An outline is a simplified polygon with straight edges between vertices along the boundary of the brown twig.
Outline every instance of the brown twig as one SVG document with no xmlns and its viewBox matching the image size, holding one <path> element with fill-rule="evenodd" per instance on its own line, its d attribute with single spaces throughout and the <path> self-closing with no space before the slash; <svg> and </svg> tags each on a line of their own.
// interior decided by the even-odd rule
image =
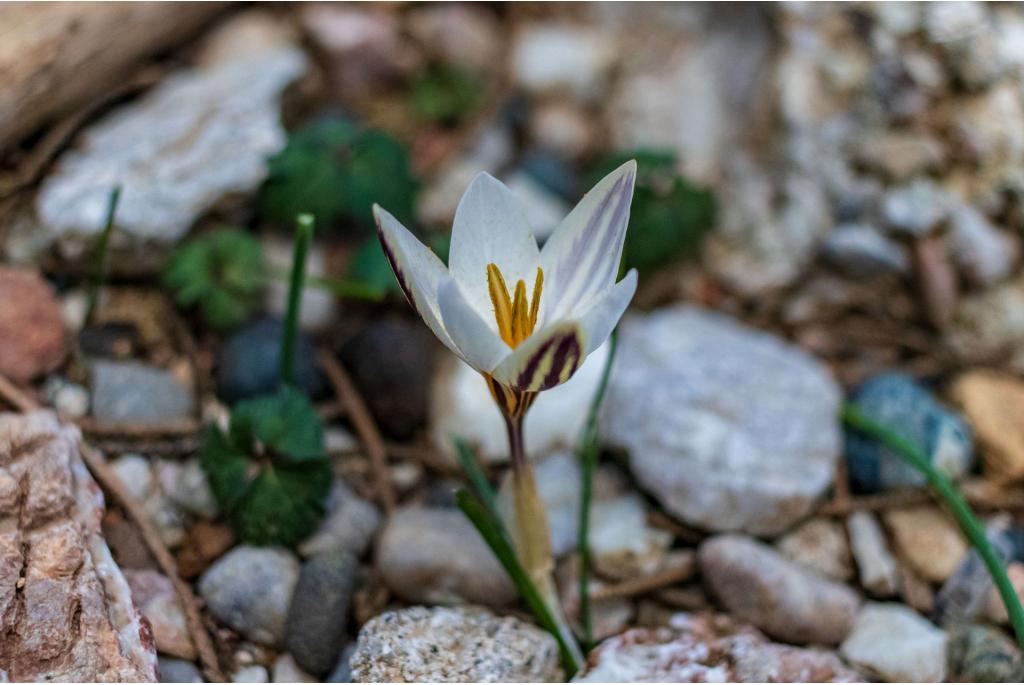
<svg viewBox="0 0 1024 685">
<path fill-rule="evenodd" d="M 83 417 L 75 421 L 83 433 L 101 438 L 114 437 L 120 437 L 140 439 L 155 438 L 188 437 L 200 434 L 202 427 L 201 423 L 194 419 L 184 419 L 167 422 L 153 423 L 121 422 L 105 422 L 97 421 L 89 417 Z"/>
<path fill-rule="evenodd" d="M 933 501 L 934 497 L 928 489 L 922 486 L 900 488 L 872 495 L 852 496 L 843 501 L 833 500 L 823 504 L 815 513 L 825 516 L 844 516 L 854 511 L 863 510 L 877 511 L 886 509 L 906 507 Z M 970 479 L 959 484 L 960 489 L 967 501 L 974 507 L 987 510 L 998 509 L 1019 510 L 1024 509 L 1024 499 L 1019 490 L 1006 490 L 993 487 L 991 483 L 980 479 Z"/>
<path fill-rule="evenodd" d="M 203 624 L 197 600 L 190 586 L 181 579 L 177 572 L 177 565 L 160 538 L 158 532 L 149 519 L 140 502 L 128 492 L 118 477 L 113 472 L 102 454 L 83 441 L 79 441 L 79 448 L 82 458 L 100 485 L 118 501 L 138 527 L 145 543 L 161 570 L 172 582 L 185 610 L 189 631 L 194 642 L 206 677 L 210 682 L 224 682 L 224 677 L 220 669 L 213 644 Z"/>
<path fill-rule="evenodd" d="M 145 543 L 161 570 L 172 582 L 185 610 L 187 623 L 207 679 L 212 682 L 224 682 L 224 677 L 220 669 L 212 641 L 203 625 L 197 602 L 191 587 L 182 580 L 177 572 L 177 565 L 160 538 L 159 534 L 149 519 L 140 502 L 126 490 L 119 478 L 113 473 L 102 454 L 80 439 L 79 450 L 84 462 L 100 486 L 117 500 L 138 527 Z M 41 408 L 39 404 L 19 389 L 4 376 L 0 374 L 0 393 L 6 401 L 24 413 Z"/>
<path fill-rule="evenodd" d="M 375 476 L 377 497 L 388 514 L 394 511 L 396 500 L 390 480 L 387 463 L 387 450 L 383 439 L 365 403 L 347 372 L 329 351 L 321 350 L 319 357 L 321 364 L 328 379 L 354 427 L 371 461 Z"/>
<path fill-rule="evenodd" d="M 693 577 L 695 570 L 695 562 L 675 564 L 657 572 L 620 582 L 616 584 L 598 587 L 589 594 L 594 601 L 615 598 L 624 598 L 648 593 L 674 584 L 683 582 Z"/>
</svg>

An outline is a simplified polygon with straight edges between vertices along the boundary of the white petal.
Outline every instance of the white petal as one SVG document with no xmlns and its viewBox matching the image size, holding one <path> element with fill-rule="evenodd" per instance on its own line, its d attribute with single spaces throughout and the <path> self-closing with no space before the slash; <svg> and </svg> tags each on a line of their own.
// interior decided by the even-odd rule
<svg viewBox="0 0 1024 685">
<path fill-rule="evenodd" d="M 440 304 L 441 318 L 455 345 L 457 354 L 469 364 L 481 372 L 488 373 L 509 353 L 510 348 L 485 322 L 478 313 L 468 302 L 459 283 L 453 279 L 449 279 L 440 289 Z"/>
<path fill-rule="evenodd" d="M 586 341 L 582 326 L 575 322 L 558 322 L 536 332 L 511 352 L 492 372 L 492 376 L 501 383 L 516 390 L 535 392 L 548 389 L 567 381 L 583 362 Z"/>
<path fill-rule="evenodd" d="M 541 262 L 545 277 L 544 296 L 541 313 L 543 320 L 549 322 L 570 317 L 571 313 L 585 308 L 613 284 L 617 275 L 628 221 L 636 170 L 635 160 L 624 164 L 600 181 L 579 203 L 558 227 L 542 249 Z"/>
<path fill-rule="evenodd" d="M 480 173 L 475 177 L 459 203 L 454 220 L 449 257 L 449 269 L 452 275 L 462 286 L 464 296 L 493 330 L 497 330 L 487 286 L 487 265 L 492 262 L 499 267 L 510 289 L 521 279 L 532 285 L 539 262 L 539 251 L 519 201 L 505 185 L 488 174 Z"/>
<path fill-rule="evenodd" d="M 621 281 L 616 284 L 585 313 L 579 318 L 579 322 L 585 334 L 586 346 L 586 354 L 588 355 L 602 345 L 607 339 L 630 303 L 637 287 L 637 273 L 636 269 L 631 269 Z"/>
<path fill-rule="evenodd" d="M 444 345 L 454 350 L 454 343 L 442 323 L 438 301 L 440 285 L 451 279 L 442 261 L 387 211 L 374 204 L 373 211 L 382 248 L 409 303 Z"/>
</svg>

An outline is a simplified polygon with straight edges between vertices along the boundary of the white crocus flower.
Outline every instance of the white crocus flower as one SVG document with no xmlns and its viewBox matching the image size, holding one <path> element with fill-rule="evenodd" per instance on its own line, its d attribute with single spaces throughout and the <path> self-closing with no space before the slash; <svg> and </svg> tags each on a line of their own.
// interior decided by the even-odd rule
<svg viewBox="0 0 1024 685">
<path fill-rule="evenodd" d="M 567 381 L 590 353 L 606 340 L 630 302 L 638 281 L 634 269 L 616 284 L 637 166 L 630 160 L 599 182 L 561 223 L 541 250 L 527 225 L 520 202 L 504 184 L 484 172 L 476 176 L 460 201 L 454 220 L 448 267 L 386 210 L 373 206 L 381 243 L 408 301 L 443 344 L 484 375 L 505 414 L 525 412 L 535 393 Z"/>
</svg>

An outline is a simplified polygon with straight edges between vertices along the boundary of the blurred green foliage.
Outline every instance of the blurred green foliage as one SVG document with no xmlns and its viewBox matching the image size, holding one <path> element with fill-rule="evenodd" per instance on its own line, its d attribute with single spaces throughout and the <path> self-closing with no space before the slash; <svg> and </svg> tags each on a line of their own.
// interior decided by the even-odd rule
<svg viewBox="0 0 1024 685">
<path fill-rule="evenodd" d="M 416 75 L 411 84 L 409 92 L 409 101 L 411 110 L 416 117 L 426 122 L 446 126 L 455 126 L 463 122 L 476 111 L 482 100 L 483 86 L 481 79 L 473 72 L 465 68 L 449 64 L 435 63 L 427 66 Z"/>
<path fill-rule="evenodd" d="M 182 307 L 197 307 L 206 325 L 217 330 L 231 329 L 245 322 L 260 305 L 266 277 L 266 267 L 260 243 L 254 236 L 241 229 L 224 227 L 184 242 L 170 255 L 163 272 L 163 284 L 172 292 L 175 302 Z"/>
<path fill-rule="evenodd" d="M 202 440 L 200 462 L 209 479 L 214 494 L 241 539 L 250 544 L 292 546 L 312 533 L 324 514 L 324 501 L 331 487 L 333 474 L 329 460 L 325 458 L 322 424 L 312 404 L 301 392 L 286 386 L 278 393 L 241 402 L 232 411 L 229 429 L 225 432 L 216 426 L 209 426 Z"/>
<path fill-rule="evenodd" d="M 419 185 L 412 172 L 406 148 L 398 141 L 382 132 L 360 127 L 346 119 L 338 117 L 315 122 L 293 133 L 284 149 L 268 161 L 269 175 L 262 189 L 261 206 L 267 216 L 282 224 L 289 224 L 299 213 L 312 213 L 320 227 L 335 228 L 342 222 L 349 222 L 369 231 L 373 227 L 372 204 L 378 203 L 404 222 L 412 221 L 414 198 Z"/>
<path fill-rule="evenodd" d="M 613 153 L 599 160 L 590 170 L 587 187 L 591 187 L 616 168 L 630 159 L 637 160 L 638 170 L 625 246 L 626 267 L 634 267 L 643 273 L 695 252 L 704 236 L 713 225 L 716 210 L 714 196 L 710 190 L 696 186 L 677 173 L 677 157 L 670 151 L 636 149 Z"/>
</svg>

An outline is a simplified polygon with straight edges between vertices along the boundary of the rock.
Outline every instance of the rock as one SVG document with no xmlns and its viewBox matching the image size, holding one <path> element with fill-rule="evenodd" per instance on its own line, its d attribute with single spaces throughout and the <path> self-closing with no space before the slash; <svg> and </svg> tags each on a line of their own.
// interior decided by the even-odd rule
<svg viewBox="0 0 1024 685">
<path fill-rule="evenodd" d="M 158 572 L 145 570 L 125 570 L 125 576 L 132 593 L 132 597 L 142 613 L 150 623 L 158 652 L 190 661 L 196 660 L 197 652 L 190 636 L 185 614 L 171 579 Z"/>
<path fill-rule="evenodd" d="M 985 564 L 975 548 L 971 548 L 967 555 L 954 572 L 944 583 L 936 597 L 932 618 L 941 626 L 949 626 L 968 622 L 988 610 L 994 584 Z M 1005 566 L 1018 554 L 1014 538 L 1014 531 L 1009 528 L 1009 521 L 1000 515 L 992 519 L 986 527 L 986 537 L 993 550 Z"/>
<path fill-rule="evenodd" d="M 530 133 L 537 144 L 572 159 L 579 159 L 589 150 L 596 137 L 595 127 L 582 110 L 571 103 L 563 101 L 556 101 L 539 105 L 532 114 L 530 121 Z"/>
<path fill-rule="evenodd" d="M 436 58 L 442 61 L 481 71 L 493 70 L 499 62 L 504 38 L 498 22 L 492 13 L 473 6 L 453 5 L 439 5 L 415 8 L 407 14 L 407 30 L 427 50 L 433 51 Z"/>
<path fill-rule="evenodd" d="M 968 545 L 961 532 L 949 515 L 931 504 L 903 509 L 891 509 L 885 512 L 883 519 L 893 536 L 894 544 L 901 555 L 919 575 L 932 582 L 943 582 L 954 572 L 968 552 Z"/>
<path fill-rule="evenodd" d="M 1008 351 L 1016 354 L 1010 361 L 1011 367 L 1018 372 L 1024 367 L 1021 351 L 1024 346 L 1024 280 L 1018 279 L 983 291 L 961 300 L 954 318 L 950 341 L 957 352 L 966 359 L 985 358 L 992 355 L 1005 355 Z"/>
<path fill-rule="evenodd" d="M 511 55 L 513 75 L 518 85 L 533 94 L 552 93 L 563 93 L 584 101 L 595 100 L 600 94 L 609 68 L 614 57 L 614 46 L 607 36 L 580 25 L 534 24 L 524 28 L 515 39 Z"/>
<path fill-rule="evenodd" d="M 351 662 L 353 682 L 554 682 L 562 679 L 557 645 L 551 636 L 538 628 L 511 617 L 500 617 L 480 608 L 441 608 L 413 607 L 381 614 L 362 626 Z"/>
<path fill-rule="evenodd" d="M 906 606 L 893 603 L 868 603 L 859 612 L 852 632 L 840 647 L 841 656 L 857 667 L 875 673 L 887 682 L 942 682 L 946 675 L 946 634 Z"/>
<path fill-rule="evenodd" d="M 314 683 L 318 681 L 315 677 L 304 671 L 297 665 L 295 659 L 289 654 L 285 653 L 280 655 L 274 662 L 271 673 L 272 681 L 276 683 Z"/>
<path fill-rule="evenodd" d="M 976 286 L 985 287 L 1002 280 L 1010 275 L 1020 255 L 1020 242 L 1011 234 L 1001 232 L 980 212 L 972 207 L 965 205 L 954 210 L 950 218 L 950 245 L 953 260 L 964 275 Z"/>
<path fill-rule="evenodd" d="M 951 388 L 951 396 L 961 408 L 975 432 L 982 447 L 980 453 L 986 475 L 1000 481 L 1018 480 L 1024 476 L 1024 429 L 1019 422 L 1024 410 L 1024 383 L 1006 374 L 974 369 L 958 377 Z"/>
<path fill-rule="evenodd" d="M 952 133 L 966 159 L 982 167 L 996 167 L 1003 164 L 1018 164 L 1024 154 L 1024 106 L 1020 101 L 1017 89 L 1010 83 L 1005 83 L 957 103 Z"/>
<path fill-rule="evenodd" d="M 385 582 L 396 594 L 407 601 L 433 604 L 480 603 L 496 607 L 508 605 L 518 598 L 517 591 L 493 553 L 466 517 L 459 510 L 411 507 L 398 510 L 388 521 L 377 543 L 377 566 Z"/>
<path fill-rule="evenodd" d="M 433 370 L 434 342 L 428 331 L 418 322 L 412 322 L 406 319 L 389 318 L 374 321 L 344 344 L 338 354 L 350 372 L 382 431 L 398 440 L 407 440 L 426 420 L 430 383 Z M 381 354 L 381 350 L 389 350 L 386 355 Z"/>
<path fill-rule="evenodd" d="M 593 502 L 589 543 L 595 568 L 606 577 L 624 579 L 649 574 L 657 571 L 665 557 L 673 538 L 668 532 L 647 526 L 647 511 L 642 499 L 638 494 L 632 493 L 610 500 Z"/>
<path fill-rule="evenodd" d="M 292 554 L 280 548 L 261 548 L 242 545 L 236 547 L 219 559 L 201 577 L 197 587 L 209 610 L 222 622 L 255 642 L 272 646 L 280 644 L 284 637 L 287 616 L 294 588 L 300 572 L 299 563 Z"/>
<path fill-rule="evenodd" d="M 458 436 L 477 449 L 478 456 L 487 463 L 506 462 L 508 455 L 507 435 L 503 420 L 479 373 L 449 354 L 443 354 L 434 381 L 430 406 L 432 410 L 430 434 L 436 448 L 455 462 L 452 435 Z M 581 367 L 568 382 L 539 395 L 527 415 L 524 429 L 527 456 L 537 458 L 561 449 L 575 449 L 585 422 L 591 399 L 599 384 L 608 351 L 606 343 L 588 356 Z"/>
<path fill-rule="evenodd" d="M 931 181 L 919 178 L 909 184 L 888 190 L 882 200 L 881 210 L 886 223 L 892 230 L 915 236 L 922 236 L 928 233 L 947 217 L 950 210 L 950 201 L 946 192 Z"/>
<path fill-rule="evenodd" d="M 191 662 L 169 657 L 159 657 L 158 662 L 158 666 L 160 682 L 165 683 L 203 683 L 204 681 L 198 668 Z"/>
<path fill-rule="evenodd" d="M 677 615 L 673 617 L 671 628 L 634 628 L 604 641 L 589 655 L 586 669 L 571 682 L 858 682 L 863 677 L 845 666 L 835 654 L 824 650 L 800 648 L 771 642 L 753 628 L 734 626 L 726 617 Z"/>
<path fill-rule="evenodd" d="M 213 494 L 206 476 L 196 457 L 182 461 L 159 460 L 155 465 L 156 473 L 160 488 L 173 503 L 191 514 L 208 519 L 215 519 L 219 514 L 219 506 Z"/>
<path fill-rule="evenodd" d="M 817 362 L 798 349 L 770 335 L 747 328 L 725 316 L 688 306 L 673 306 L 642 317 L 627 318 L 621 325 L 620 347 L 602 411 L 601 429 L 605 441 L 630 451 L 630 469 L 642 487 L 655 496 L 667 511 L 692 525 L 716 531 L 743 531 L 761 535 L 777 534 L 807 514 L 831 483 L 839 448 L 839 390 L 835 382 Z"/>
<path fill-rule="evenodd" d="M 57 377 L 51 376 L 44 385 L 44 393 L 48 402 L 60 416 L 73 420 L 80 419 L 89 413 L 89 392 L 82 386 Z"/>
<path fill-rule="evenodd" d="M 58 301 L 49 285 L 33 269 L 5 267 L 0 266 L 0 301 L 5 303 L 0 312 L 0 372 L 14 382 L 20 384 L 27 383 L 37 376 L 57 368 L 63 360 L 68 350 L 68 337 Z"/>
<path fill-rule="evenodd" d="M 1006 625 L 1010 623 L 1007 611 L 1000 594 L 996 588 L 992 587 L 989 591 L 984 611 L 985 617 L 996 623 Z M 1015 560 L 1006 567 L 1007 575 L 1020 601 L 1024 601 L 1024 563 Z"/>
<path fill-rule="evenodd" d="M 151 633 L 132 600 L 129 586 L 110 553 L 99 526 L 104 513 L 104 497 L 83 463 L 78 451 L 79 431 L 73 426 L 60 424 L 52 412 L 38 411 L 25 414 L 0 413 L 0 633 L 4 636 L 0 650 L 0 673 L 10 681 L 155 682 L 157 661 Z"/>
<path fill-rule="evenodd" d="M 337 309 L 337 299 L 333 293 L 321 288 L 305 287 L 302 292 L 299 316 L 299 325 L 302 330 L 313 332 L 323 331 L 334 322 Z M 264 255 L 269 272 L 290 273 L 293 261 L 294 246 L 292 239 L 265 236 L 262 241 Z M 265 303 L 267 313 L 276 318 L 284 320 L 287 311 L 290 283 L 287 279 L 268 278 Z M 327 263 L 327 255 L 323 245 L 314 242 L 307 253 L 306 277 L 328 278 L 332 275 Z"/>
<path fill-rule="evenodd" d="M 907 274 L 910 269 L 910 262 L 902 246 L 890 239 L 882 235 L 871 226 L 862 224 L 844 224 L 835 228 L 825 237 L 821 247 L 823 256 L 841 271 L 854 278 L 867 278 L 881 274 L 890 273 Z"/>
<path fill-rule="evenodd" d="M 185 235 L 197 218 L 228 194 L 246 195 L 257 189 L 267 175 L 266 159 L 284 147 L 286 134 L 280 120 L 279 101 L 283 89 L 304 72 L 308 61 L 297 47 L 279 42 L 243 51 L 219 50 L 221 59 L 211 59 L 198 68 L 183 69 L 166 78 L 140 98 L 118 108 L 85 130 L 77 146 L 59 157 L 55 170 L 42 184 L 34 206 L 50 242 L 58 242 L 63 257 L 77 261 L 87 258 L 104 224 L 110 190 L 119 183 L 123 187 L 109 250 L 111 268 L 128 273 L 145 273 L 161 267 L 168 248 Z M 219 41 L 232 40 L 230 29 L 217 35 Z M 207 54 L 216 57 L 217 45 L 207 45 Z"/>
<path fill-rule="evenodd" d="M 951 679 L 960 682 L 1008 683 L 1019 683 L 1024 677 L 1024 665 L 1019 648 L 1002 632 L 988 626 L 980 625 L 954 625 L 949 635 L 948 658 L 948 666 Z"/>
<path fill-rule="evenodd" d="M 325 682 L 332 683 L 352 683 L 352 673 L 350 664 L 351 658 L 355 652 L 356 647 L 356 643 L 352 642 L 343 649 L 335 667 L 325 680 Z"/>
<path fill-rule="evenodd" d="M 180 545 L 185 536 L 186 516 L 171 499 L 167 497 L 160 484 L 154 477 L 149 461 L 143 456 L 132 454 L 126 454 L 111 462 L 111 469 L 128 490 L 139 500 L 165 545 L 172 548 Z"/>
<path fill-rule="evenodd" d="M 847 527 L 850 539 L 850 546 L 858 567 L 860 583 L 874 598 L 889 598 L 896 594 L 899 581 L 899 572 L 898 567 L 888 548 L 883 531 L 875 515 L 868 511 L 858 511 L 851 514 L 847 520 Z"/>
<path fill-rule="evenodd" d="M 234 672 L 231 676 L 231 681 L 235 683 L 266 683 L 270 682 L 270 677 L 268 671 L 264 666 L 256 665 L 251 665 L 240 669 Z"/>
<path fill-rule="evenodd" d="M 277 318 L 264 317 L 246 326 L 231 336 L 220 348 L 217 354 L 215 372 L 218 397 L 231 404 L 260 395 L 277 391 L 279 375 L 281 338 L 284 324 Z M 301 333 L 298 339 L 295 360 L 294 379 L 296 386 L 313 398 L 321 397 L 326 391 L 328 385 L 318 366 L 315 347 L 309 337 Z"/>
<path fill-rule="evenodd" d="M 335 478 L 325 504 L 326 514 L 315 532 L 298 546 L 299 553 L 306 557 L 329 551 L 346 550 L 358 558 L 362 556 L 380 525 L 381 515 L 377 507 L 357 496 L 341 478 Z"/>
<path fill-rule="evenodd" d="M 852 577 L 853 571 L 849 545 L 842 524 L 828 518 L 816 518 L 808 521 L 783 537 L 775 545 L 777 550 L 785 557 L 832 580 L 847 581 Z"/>
<path fill-rule="evenodd" d="M 937 402 L 929 391 L 908 376 L 893 371 L 873 376 L 853 390 L 851 400 L 867 417 L 886 426 L 914 444 L 927 455 L 932 464 L 952 479 L 957 479 L 969 471 L 972 461 L 972 443 L 970 430 L 961 418 Z M 845 454 L 851 483 L 859 492 L 874 493 L 889 487 L 924 484 L 924 477 L 900 457 L 873 438 L 852 429 L 845 432 Z"/>
<path fill-rule="evenodd" d="M 346 639 L 349 611 L 358 565 L 355 557 L 347 551 L 337 550 L 318 554 L 303 564 L 291 601 L 286 630 L 284 644 L 301 668 L 311 673 L 321 675 L 327 673 L 335 664 Z"/>
<path fill-rule="evenodd" d="M 402 35 L 397 16 L 392 12 L 367 10 L 350 6 L 328 5 L 311 5 L 302 9 L 301 18 L 314 43 L 326 54 L 334 87 L 352 97 L 366 95 L 413 71 L 420 61 L 418 53 Z"/>
<path fill-rule="evenodd" d="M 120 362 L 100 360 L 92 360 L 91 401 L 92 415 L 97 421 L 116 423 L 170 423 L 190 418 L 194 410 L 194 401 L 192 390 L 184 385 L 172 372 L 137 362 Z"/>
<path fill-rule="evenodd" d="M 899 182 L 908 180 L 916 175 L 929 172 L 941 166 L 946 161 L 946 151 L 941 141 L 926 133 L 883 130 L 859 140 L 856 155 L 858 160 L 870 168 L 880 170 L 890 179 Z"/>
<path fill-rule="evenodd" d="M 847 586 L 827 580 L 797 564 L 783 558 L 770 547 L 748 537 L 736 535 L 723 535 L 711 538 L 700 545 L 698 558 L 705 583 L 712 593 L 732 615 L 759 628 L 772 637 L 798 644 L 837 644 L 845 638 L 851 629 L 859 604 L 858 596 Z"/>
</svg>

